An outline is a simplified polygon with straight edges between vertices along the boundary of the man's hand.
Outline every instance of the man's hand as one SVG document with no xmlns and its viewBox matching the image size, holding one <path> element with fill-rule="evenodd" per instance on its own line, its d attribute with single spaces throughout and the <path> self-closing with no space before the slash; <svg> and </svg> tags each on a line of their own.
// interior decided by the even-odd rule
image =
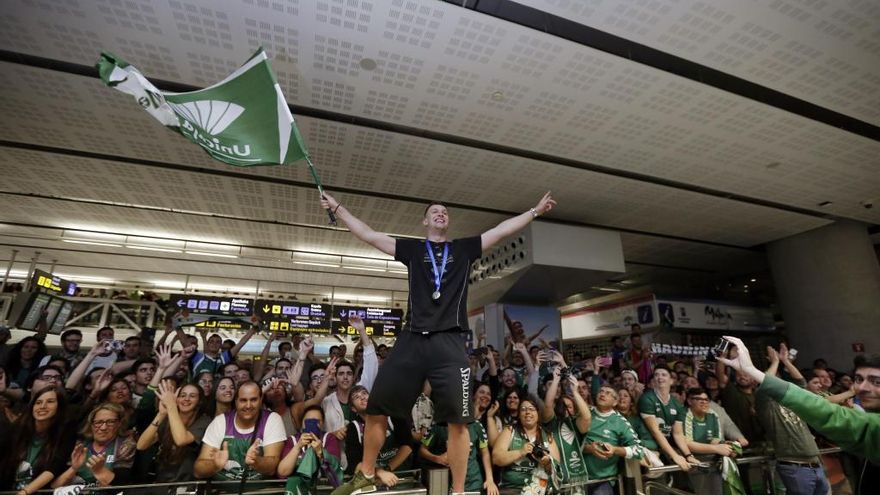
<svg viewBox="0 0 880 495">
<path fill-rule="evenodd" d="M 549 190 L 541 199 L 534 208 L 539 216 L 544 214 L 550 211 L 557 203 L 552 197 L 551 193 Z"/>
<path fill-rule="evenodd" d="M 779 363 L 781 358 L 779 353 L 771 346 L 766 346 L 767 353 L 767 357 L 771 364 Z"/>
<path fill-rule="evenodd" d="M 313 340 L 312 340 L 311 336 L 307 336 L 300 342 L 299 351 L 299 358 L 305 359 L 314 346 Z"/>
<path fill-rule="evenodd" d="M 765 376 L 764 373 L 757 369 L 751 360 L 749 352 L 742 340 L 738 338 L 729 336 L 722 337 L 736 346 L 736 355 L 729 358 L 717 357 L 718 361 L 726 365 L 749 375 L 759 383 L 763 382 Z"/>
<path fill-rule="evenodd" d="M 526 355 L 528 354 L 528 349 L 527 349 L 525 344 L 521 342 L 517 342 L 519 343 L 514 344 L 514 351 Z"/>
<path fill-rule="evenodd" d="M 259 437 L 251 445 L 246 452 L 245 461 L 247 465 L 252 467 L 256 464 L 258 455 L 258 450 L 261 445 L 262 441 Z"/>
<path fill-rule="evenodd" d="M 437 456 L 437 458 L 436 463 L 448 467 L 449 465 L 448 455 L 447 452 L 445 452 Z"/>
<path fill-rule="evenodd" d="M 779 347 L 780 347 L 778 355 L 780 360 L 783 364 L 790 364 L 789 353 L 789 349 L 785 343 L 781 343 Z"/>
<path fill-rule="evenodd" d="M 683 472 L 688 472 L 693 465 L 688 462 L 683 456 L 676 454 L 672 459 L 675 464 L 680 467 Z"/>
<path fill-rule="evenodd" d="M 339 205 L 338 201 L 325 191 L 321 199 L 321 207 L 325 210 L 329 209 L 335 212 Z"/>
<path fill-rule="evenodd" d="M 224 441 L 219 449 L 214 450 L 212 458 L 214 466 L 218 471 L 223 469 L 226 465 L 229 459 L 228 442 Z"/>
<path fill-rule="evenodd" d="M 607 460 L 614 456 L 612 452 L 605 450 L 605 443 L 601 442 L 593 442 L 587 445 L 587 449 L 588 453 L 602 460 Z"/>
<path fill-rule="evenodd" d="M 376 470 L 376 477 L 382 485 L 384 485 L 387 487 L 393 487 L 397 484 L 399 480 L 397 476 L 392 472 L 387 471 L 383 470 Z"/>
<path fill-rule="evenodd" d="M 716 454 L 727 457 L 735 456 L 735 452 L 728 443 L 722 443 L 715 445 L 715 450 Z"/>
</svg>

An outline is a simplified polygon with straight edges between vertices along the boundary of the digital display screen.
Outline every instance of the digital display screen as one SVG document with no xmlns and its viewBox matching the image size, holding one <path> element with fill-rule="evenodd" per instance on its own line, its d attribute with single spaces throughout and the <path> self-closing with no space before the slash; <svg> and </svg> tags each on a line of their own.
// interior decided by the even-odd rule
<svg viewBox="0 0 880 495">
<path fill-rule="evenodd" d="M 315 303 L 301 303 L 294 301 L 266 300 L 256 300 L 256 314 L 266 323 L 265 328 L 270 331 L 327 334 L 331 333 L 330 305 Z"/>
<path fill-rule="evenodd" d="M 51 293 L 68 296 L 74 296 L 76 291 L 77 286 L 76 283 L 62 279 L 47 272 L 37 269 L 36 268 L 33 277 L 33 285 Z"/>
<path fill-rule="evenodd" d="M 72 315 L 74 306 L 73 302 L 65 301 L 58 312 L 57 315 L 51 325 L 49 332 L 53 334 L 60 334 L 63 330 L 65 325 Z"/>
<path fill-rule="evenodd" d="M 253 315 L 253 300 L 251 299 L 232 297 L 222 297 L 206 296 L 187 294 L 172 294 L 169 301 L 172 308 L 177 308 L 182 311 L 185 310 L 194 315 L 223 316 L 233 316 L 244 317 Z"/>
<path fill-rule="evenodd" d="M 332 328 L 334 334 L 357 335 L 357 330 L 348 324 L 348 316 L 355 314 L 362 318 L 368 335 L 390 337 L 398 335 L 402 328 L 403 324 L 404 313 L 402 309 L 396 308 L 341 306 L 333 306 Z"/>
<path fill-rule="evenodd" d="M 43 311 L 51 301 L 53 297 L 47 294 L 41 293 L 33 294 L 33 297 L 27 308 L 21 321 L 17 326 L 21 329 L 28 330 L 35 330 Z"/>
</svg>

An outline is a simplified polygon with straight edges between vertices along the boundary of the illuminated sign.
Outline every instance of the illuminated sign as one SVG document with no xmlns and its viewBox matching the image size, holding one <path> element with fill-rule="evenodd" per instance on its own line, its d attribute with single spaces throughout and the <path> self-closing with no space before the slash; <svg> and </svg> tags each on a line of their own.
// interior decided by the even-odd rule
<svg viewBox="0 0 880 495">
<path fill-rule="evenodd" d="M 270 331 L 327 334 L 331 334 L 330 309 L 329 305 L 314 303 L 299 303 L 295 301 L 267 300 L 256 300 L 256 315 L 266 323 L 265 328 Z"/>
<path fill-rule="evenodd" d="M 53 294 L 69 296 L 74 296 L 77 288 L 76 283 L 62 279 L 47 272 L 37 269 L 36 268 L 32 280 L 34 286 Z"/>
<path fill-rule="evenodd" d="M 193 327 L 197 328 L 218 329 L 231 330 L 247 330 L 251 328 L 251 324 L 238 320 L 213 319 L 196 323 Z"/>
<path fill-rule="evenodd" d="M 348 325 L 348 316 L 356 314 L 362 318 L 368 335 L 390 337 L 398 335 L 402 328 L 404 314 L 402 309 L 390 308 L 343 306 L 334 306 L 332 323 L 333 333 L 338 334 L 357 335 L 357 331 L 352 326 Z"/>
<path fill-rule="evenodd" d="M 185 310 L 194 315 L 225 316 L 249 316 L 253 314 L 253 300 L 244 298 L 207 296 L 188 294 L 172 294 L 170 297 L 170 303 L 172 307 L 177 308 L 182 311 Z"/>
<path fill-rule="evenodd" d="M 72 315 L 74 306 L 72 302 L 66 300 L 58 311 L 53 323 L 51 325 L 49 333 L 56 334 L 60 334 L 64 328 L 65 325 Z"/>
</svg>

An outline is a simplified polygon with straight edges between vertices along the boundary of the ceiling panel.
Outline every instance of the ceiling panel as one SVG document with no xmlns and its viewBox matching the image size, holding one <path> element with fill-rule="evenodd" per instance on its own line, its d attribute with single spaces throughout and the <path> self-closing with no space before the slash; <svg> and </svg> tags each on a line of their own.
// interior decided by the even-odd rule
<svg viewBox="0 0 880 495">
<path fill-rule="evenodd" d="M 809 0 L 778 0 L 763 2 L 708 2 L 697 0 L 660 1 L 606 0 L 577 1 L 565 0 L 516 0 L 522 4 L 655 48 L 874 124 L 880 124 L 880 23 L 880 3 L 862 0 L 813 1 Z"/>
<path fill-rule="evenodd" d="M 832 201 L 826 212 L 878 224 L 880 213 L 864 209 L 859 203 L 880 196 L 880 174 L 875 174 L 880 143 L 633 62 L 451 5 L 437 1 L 345 2 L 335 0 L 293 3 L 246 2 L 88 3 L 55 5 L 20 2 L 5 15 L 10 29 L 0 42 L 5 48 L 92 65 L 100 49 L 115 49 L 150 76 L 198 85 L 210 85 L 225 76 L 262 43 L 269 49 L 287 99 L 292 103 L 468 137 L 815 210 L 821 202 Z M 23 93 L 56 100 L 48 109 L 57 119 L 37 119 L 19 132 L 39 140 L 93 146 L 106 142 L 142 155 L 162 156 L 163 130 L 147 131 L 123 117 L 137 108 L 92 80 L 83 83 L 91 87 L 78 91 L 68 82 L 16 69 L 9 72 L 9 82 Z M 724 18 L 734 14 L 693 2 L 655 2 L 634 8 L 633 19 L 656 7 L 665 13 L 654 21 L 671 31 L 686 18 L 699 25 L 711 13 Z M 859 93 L 866 108 L 878 109 L 876 81 Z M 762 16 L 782 31 L 797 31 L 777 14 Z M 824 52 L 848 52 L 849 42 L 829 39 Z M 48 110 L 13 101 L 11 106 L 35 117 Z M 853 64 L 860 70 L 836 69 L 847 74 L 867 74 L 875 64 Z M 596 11 L 620 8 L 621 2 L 591 2 Z M 90 122 L 100 122 L 115 132 L 87 131 Z M 813 18 L 826 23 L 838 9 L 829 8 Z M 376 62 L 376 70 L 366 71 L 358 64 L 364 57 Z M 78 101 L 90 101 L 86 110 L 73 108 Z M 670 34 L 661 27 L 644 35 Z M 865 57 L 866 49 L 853 49 L 855 57 Z M 754 23 L 757 13 L 736 22 Z M 850 5 L 841 11 L 860 11 L 859 5 Z M 626 8 L 615 16 L 629 19 Z M 59 128 L 73 125 L 73 133 Z"/>
</svg>

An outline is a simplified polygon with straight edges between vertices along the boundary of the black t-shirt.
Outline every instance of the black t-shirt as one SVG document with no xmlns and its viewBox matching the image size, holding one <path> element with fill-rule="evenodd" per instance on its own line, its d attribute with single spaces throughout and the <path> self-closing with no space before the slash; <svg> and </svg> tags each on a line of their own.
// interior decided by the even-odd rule
<svg viewBox="0 0 880 495">
<path fill-rule="evenodd" d="M 481 238 L 479 236 L 453 240 L 445 243 L 431 242 L 438 272 L 442 268 L 444 244 L 449 246 L 446 266 L 441 281 L 441 297 L 436 301 L 432 299 L 432 293 L 436 290 L 432 264 L 428 254 L 425 240 L 403 239 L 396 239 L 395 259 L 407 265 L 409 274 L 409 299 L 404 328 L 418 332 L 442 331 L 457 328 L 467 330 L 467 289 L 471 264 L 481 256 Z"/>
</svg>

